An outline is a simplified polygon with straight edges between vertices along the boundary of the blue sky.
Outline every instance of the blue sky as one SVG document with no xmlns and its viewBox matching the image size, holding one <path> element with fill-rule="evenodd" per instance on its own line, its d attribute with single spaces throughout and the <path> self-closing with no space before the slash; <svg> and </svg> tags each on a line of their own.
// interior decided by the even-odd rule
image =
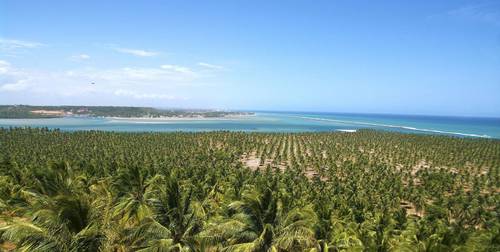
<svg viewBox="0 0 500 252">
<path fill-rule="evenodd" d="M 500 116 L 500 1 L 226 1 L 79 1 L 44 1 L 2 0 L 0 4 L 0 104 L 131 105 L 165 107 L 241 109 L 417 114 L 488 116 Z"/>
</svg>

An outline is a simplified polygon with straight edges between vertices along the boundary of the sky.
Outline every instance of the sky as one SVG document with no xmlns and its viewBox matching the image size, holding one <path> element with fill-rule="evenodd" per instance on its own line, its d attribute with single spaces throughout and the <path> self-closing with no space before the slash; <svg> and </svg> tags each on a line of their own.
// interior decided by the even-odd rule
<svg viewBox="0 0 500 252">
<path fill-rule="evenodd" d="M 250 110 L 267 110 L 479 116 L 500 117 L 500 1 L 464 1 L 460 0 L 436 1 L 335 1 L 241 1 L 237 0 L 219 1 L 50 1 L 0 0 L 0 104 L 67 105 L 111 105 Z"/>
</svg>

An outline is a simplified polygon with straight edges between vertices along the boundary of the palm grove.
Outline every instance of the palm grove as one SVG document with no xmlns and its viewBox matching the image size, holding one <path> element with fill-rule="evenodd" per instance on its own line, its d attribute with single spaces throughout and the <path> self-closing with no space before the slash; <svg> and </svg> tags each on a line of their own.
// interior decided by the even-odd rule
<svg viewBox="0 0 500 252">
<path fill-rule="evenodd" d="M 57 130 L 12 128 L 0 130 L 0 240 L 2 249 L 25 251 L 500 251 L 500 141 L 495 140 L 400 134 L 363 130 L 356 133 L 243 133 L 233 132 L 187 133 L 119 133 L 92 131 L 62 132 Z"/>
</svg>

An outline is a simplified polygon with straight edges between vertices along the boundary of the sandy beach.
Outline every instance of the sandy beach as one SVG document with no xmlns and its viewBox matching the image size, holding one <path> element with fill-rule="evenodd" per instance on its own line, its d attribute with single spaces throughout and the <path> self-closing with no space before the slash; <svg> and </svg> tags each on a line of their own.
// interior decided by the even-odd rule
<svg viewBox="0 0 500 252">
<path fill-rule="evenodd" d="M 234 120 L 249 119 L 255 117 L 255 114 L 248 114 L 244 115 L 230 115 L 219 117 L 206 117 L 202 116 L 182 117 L 103 117 L 107 119 L 126 121 L 159 121 L 157 122 L 166 121 L 182 121 L 215 120 Z"/>
</svg>

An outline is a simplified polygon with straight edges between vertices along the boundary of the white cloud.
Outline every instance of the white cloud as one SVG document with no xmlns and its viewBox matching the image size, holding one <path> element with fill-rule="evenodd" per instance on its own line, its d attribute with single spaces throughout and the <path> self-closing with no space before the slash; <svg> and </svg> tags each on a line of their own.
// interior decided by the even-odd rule
<svg viewBox="0 0 500 252">
<path fill-rule="evenodd" d="M 123 53 L 130 54 L 135 56 L 144 57 L 150 57 L 155 56 L 159 54 L 158 52 L 150 51 L 139 49 L 121 48 L 113 48 L 117 51 Z"/>
<path fill-rule="evenodd" d="M 31 48 L 35 48 L 39 47 L 44 46 L 44 44 L 36 42 L 26 41 L 20 40 L 8 39 L 0 38 L 0 49 L 7 50 L 16 49 Z"/>
<path fill-rule="evenodd" d="M 10 68 L 10 63 L 6 61 L 2 60 L 0 60 L 0 74 L 4 74 L 7 73 L 9 68 Z"/>
<path fill-rule="evenodd" d="M 223 70 L 226 69 L 222 66 L 211 64 L 203 62 L 199 62 L 198 65 L 205 68 L 216 70 Z"/>
<path fill-rule="evenodd" d="M 136 99 L 152 99 L 169 100 L 173 100 L 178 99 L 176 96 L 163 94 L 153 93 L 143 93 L 135 91 L 127 90 L 123 89 L 119 89 L 114 92 L 114 95 L 119 96 L 126 97 L 130 97 Z"/>
<path fill-rule="evenodd" d="M 141 85 L 146 85 L 149 83 L 154 83 L 161 82 L 166 84 L 171 83 L 169 84 L 182 85 L 187 84 L 199 78 L 198 74 L 187 69 L 168 69 L 162 67 L 156 68 L 134 67 L 126 67 L 124 68 L 112 69 L 98 70 L 94 69 L 74 70 L 70 74 L 74 76 L 85 76 L 89 78 L 101 81 L 117 83 L 138 83 Z"/>
<path fill-rule="evenodd" d="M 70 57 L 71 60 L 76 61 L 82 61 L 87 60 L 91 58 L 89 55 L 85 54 L 77 54 L 79 55 L 74 55 Z"/>
<path fill-rule="evenodd" d="M 8 61 L 0 60 L 0 91 L 18 91 L 25 90 L 28 86 L 27 82 L 30 80 L 25 76 L 24 76 L 23 72 L 17 69 L 11 67 L 11 65 Z"/>
<path fill-rule="evenodd" d="M 175 65 L 170 65 L 166 64 L 161 66 L 162 69 L 169 70 L 180 73 L 187 74 L 194 74 L 194 72 L 190 69 L 186 67 Z"/>
<path fill-rule="evenodd" d="M 8 83 L 0 86 L 0 91 L 19 91 L 26 90 L 28 87 L 27 80 L 17 80 L 16 82 L 12 83 Z"/>
<path fill-rule="evenodd" d="M 168 101 L 184 101 L 186 96 L 191 94 L 192 88 L 205 85 L 207 76 L 194 71 L 186 67 L 171 65 L 165 65 L 157 67 L 134 67 L 99 69 L 89 67 L 72 69 L 65 71 L 47 71 L 17 68 L 6 61 L 0 60 L 0 95 L 14 97 L 21 100 L 27 97 L 44 97 L 55 100 L 62 99 L 79 99 L 84 100 L 98 99 L 122 101 L 127 98 L 134 99 L 140 102 L 154 101 L 163 104 Z"/>
</svg>

